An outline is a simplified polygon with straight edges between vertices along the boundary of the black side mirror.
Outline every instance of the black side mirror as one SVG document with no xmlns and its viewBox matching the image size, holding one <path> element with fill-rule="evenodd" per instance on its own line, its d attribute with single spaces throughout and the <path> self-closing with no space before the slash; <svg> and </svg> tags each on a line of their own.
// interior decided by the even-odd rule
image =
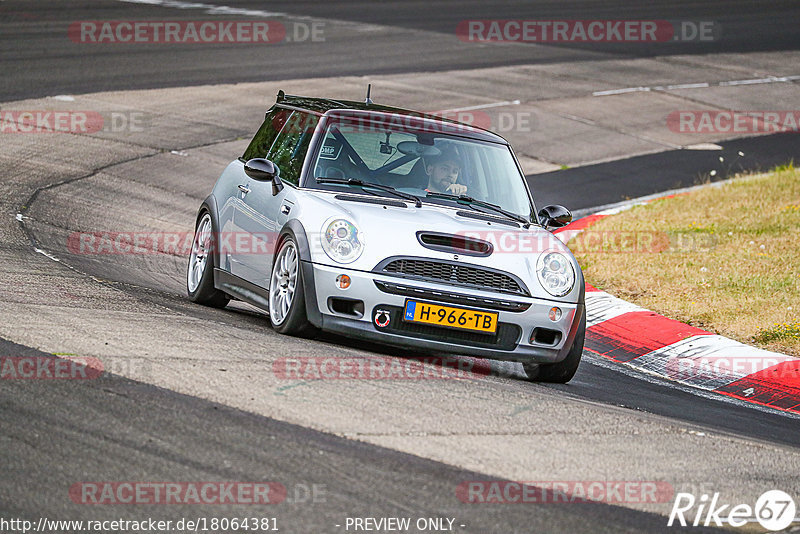
<svg viewBox="0 0 800 534">
<path fill-rule="evenodd" d="M 255 158 L 246 162 L 244 166 L 245 173 L 251 178 L 255 180 L 264 182 L 271 181 L 273 195 L 277 195 L 283 188 L 283 184 L 279 176 L 280 172 L 278 167 L 274 163 L 269 160 L 261 158 Z"/>
<path fill-rule="evenodd" d="M 541 225 L 546 228 L 557 228 L 562 227 L 568 224 L 572 221 L 572 213 L 565 207 L 558 205 L 548 205 L 540 210 L 538 213 L 538 217 Z"/>
</svg>

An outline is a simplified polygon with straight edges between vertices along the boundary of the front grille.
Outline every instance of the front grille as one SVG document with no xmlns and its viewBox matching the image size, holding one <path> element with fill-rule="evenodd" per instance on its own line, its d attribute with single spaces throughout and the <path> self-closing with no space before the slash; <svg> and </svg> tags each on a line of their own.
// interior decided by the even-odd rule
<svg viewBox="0 0 800 534">
<path fill-rule="evenodd" d="M 373 317 L 376 309 L 382 309 L 388 311 L 391 319 L 389 325 L 383 329 L 376 327 L 373 321 L 373 326 L 378 330 L 422 339 L 466 345 L 476 347 L 510 351 L 516 348 L 522 331 L 519 326 L 508 323 L 498 323 L 497 333 L 491 334 L 446 328 L 422 323 L 407 322 L 403 320 L 403 308 L 395 306 L 379 305 L 373 311 Z"/>
<path fill-rule="evenodd" d="M 392 260 L 383 267 L 383 272 L 389 273 L 409 278 L 433 282 L 441 282 L 449 284 L 528 296 L 528 291 L 516 280 L 509 275 L 498 271 L 455 263 L 423 259 L 408 259 L 404 258 Z"/>
</svg>

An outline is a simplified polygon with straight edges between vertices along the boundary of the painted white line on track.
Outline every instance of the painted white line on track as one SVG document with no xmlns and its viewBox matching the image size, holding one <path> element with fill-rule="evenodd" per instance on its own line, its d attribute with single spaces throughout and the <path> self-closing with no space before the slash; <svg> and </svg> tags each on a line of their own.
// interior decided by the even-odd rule
<svg viewBox="0 0 800 534">
<path fill-rule="evenodd" d="M 737 80 L 725 82 L 720 82 L 719 85 L 723 86 L 750 85 L 757 84 L 781 82 L 789 82 L 797 80 L 800 80 L 800 76 L 796 75 L 795 76 L 771 77 L 756 79 Z"/>
<path fill-rule="evenodd" d="M 50 259 L 56 262 L 61 262 L 61 260 L 46 251 L 39 248 L 34 248 L 34 252 L 41 254 Z"/>
<path fill-rule="evenodd" d="M 689 145 L 682 147 L 687 150 L 712 151 L 716 151 L 723 150 L 723 147 L 717 144 L 711 143 L 699 143 L 697 144 Z"/>
<path fill-rule="evenodd" d="M 170 8 L 183 9 L 203 9 L 207 14 L 218 15 L 233 15 L 263 17 L 270 17 L 285 16 L 285 13 L 269 11 L 239 8 L 194 2 L 189 2 L 178 0 L 118 0 L 127 3 L 152 5 Z"/>
<path fill-rule="evenodd" d="M 592 92 L 592 96 L 602 96 L 615 95 L 636 92 L 644 92 L 651 91 L 651 88 L 645 87 L 639 86 L 641 87 L 635 87 L 618 89 Z"/>
<path fill-rule="evenodd" d="M 794 81 L 800 80 L 800 75 L 791 75 L 789 76 L 771 77 L 751 79 L 724 81 L 715 83 L 703 82 L 678 84 L 662 86 L 642 86 L 592 92 L 592 96 L 606 96 L 623 94 L 637 92 L 664 91 L 683 89 L 708 88 L 714 86 L 720 87 L 744 85 L 751 85 L 773 83 L 790 83 Z"/>
<path fill-rule="evenodd" d="M 596 215 L 601 215 L 606 216 L 615 215 L 632 208 L 637 205 L 645 204 L 647 202 L 641 202 L 636 204 L 625 204 L 600 210 L 600 211 L 596 212 Z"/>
<path fill-rule="evenodd" d="M 468 111 L 498 107 L 508 106 L 513 105 L 520 105 L 521 101 L 519 100 L 513 100 L 509 101 L 504 101 L 465 107 L 459 108 L 446 109 L 441 111 L 442 113 L 451 112 L 457 112 Z"/>
<path fill-rule="evenodd" d="M 253 9 L 237 8 L 228 6 L 178 0 L 116 0 L 122 2 L 136 4 L 140 4 L 187 10 L 192 9 L 204 10 L 205 13 L 215 15 L 234 15 L 264 18 L 271 17 L 289 18 L 296 21 L 317 21 L 329 23 L 335 23 L 345 28 L 349 31 L 366 32 L 373 32 L 386 31 L 389 26 L 378 24 L 312 16 L 294 15 L 286 12 L 268 11 Z M 419 35 L 438 35 L 436 32 L 421 30 L 406 30 Z"/>
<path fill-rule="evenodd" d="M 691 83 L 671 85 L 666 86 L 666 90 L 679 89 L 705 88 L 710 86 L 705 82 L 699 83 Z M 655 89 L 657 90 L 661 88 L 657 86 Z"/>
</svg>

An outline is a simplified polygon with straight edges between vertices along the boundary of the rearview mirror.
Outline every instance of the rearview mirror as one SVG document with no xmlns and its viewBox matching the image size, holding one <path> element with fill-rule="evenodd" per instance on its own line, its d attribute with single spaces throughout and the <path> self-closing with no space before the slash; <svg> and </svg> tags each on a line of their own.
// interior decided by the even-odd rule
<svg viewBox="0 0 800 534">
<path fill-rule="evenodd" d="M 539 210 L 538 215 L 539 221 L 542 226 L 546 228 L 559 228 L 569 224 L 572 220 L 572 213 L 565 207 L 558 205 L 549 205 Z"/>
<path fill-rule="evenodd" d="M 271 181 L 273 195 L 277 195 L 283 188 L 283 184 L 279 176 L 280 172 L 278 167 L 274 163 L 267 159 L 261 158 L 255 158 L 246 162 L 244 166 L 245 173 L 251 178 L 255 180 L 264 182 Z"/>
<path fill-rule="evenodd" d="M 441 154 L 441 150 L 433 145 L 429 146 L 415 141 L 402 141 L 397 144 L 397 150 L 403 154 L 408 156 L 419 157 L 434 157 Z"/>
</svg>

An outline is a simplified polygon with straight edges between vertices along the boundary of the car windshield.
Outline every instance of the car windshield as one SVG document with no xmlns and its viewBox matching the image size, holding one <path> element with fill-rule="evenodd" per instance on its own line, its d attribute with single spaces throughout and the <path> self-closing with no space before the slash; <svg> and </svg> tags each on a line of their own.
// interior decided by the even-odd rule
<svg viewBox="0 0 800 534">
<path fill-rule="evenodd" d="M 306 186 L 320 188 L 340 188 L 349 186 L 330 183 L 339 180 L 352 180 L 392 187 L 401 192 L 414 195 L 432 203 L 455 205 L 456 201 L 446 196 L 464 197 L 493 204 L 528 221 L 532 214 L 532 208 L 522 176 L 507 145 L 476 140 L 447 133 L 433 123 L 422 121 L 377 121 L 338 117 L 326 122 L 323 139 L 311 155 L 313 178 L 307 181 Z"/>
</svg>

